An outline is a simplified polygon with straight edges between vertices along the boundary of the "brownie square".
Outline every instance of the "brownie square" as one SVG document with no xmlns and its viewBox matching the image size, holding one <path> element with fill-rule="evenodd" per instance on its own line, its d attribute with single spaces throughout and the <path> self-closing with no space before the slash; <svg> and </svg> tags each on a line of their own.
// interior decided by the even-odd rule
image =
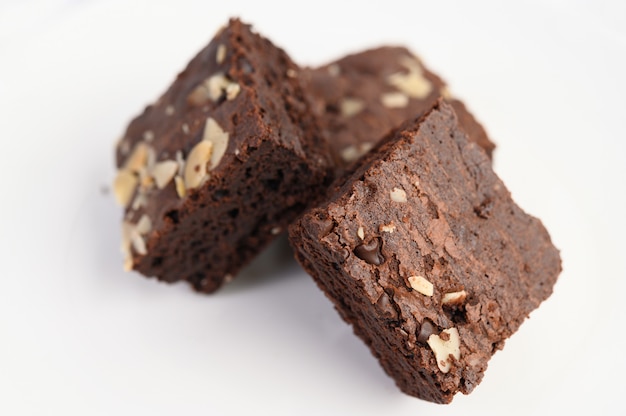
<svg viewBox="0 0 626 416">
<path fill-rule="evenodd" d="M 426 114 L 405 124 L 360 161 L 357 168 L 325 203 L 307 212 L 290 227 L 289 234 L 298 260 L 334 304 L 342 317 L 353 326 L 355 332 L 369 347 L 385 370 L 405 393 L 436 403 L 449 403 L 457 392 L 470 393 L 481 380 L 490 358 L 518 328 L 531 311 L 550 295 L 561 268 L 559 253 L 541 222 L 525 213 L 513 201 L 505 186 L 492 170 L 490 160 L 475 142 L 469 141 L 450 105 L 440 99 Z"/>
<path fill-rule="evenodd" d="M 161 97 L 130 123 L 116 150 L 118 173 L 114 183 L 115 197 L 125 209 L 122 249 L 126 258 L 125 267 L 167 282 L 186 280 L 198 291 L 213 292 L 230 279 L 285 228 L 314 198 L 323 193 L 332 178 L 333 163 L 329 149 L 312 115 L 299 78 L 299 69 L 282 50 L 238 20 L 231 20 L 190 63 Z"/>
<path fill-rule="evenodd" d="M 322 127 L 344 167 L 349 165 L 374 146 L 384 135 L 404 122 L 430 109 L 441 95 L 453 106 L 459 118 L 461 128 L 467 133 L 471 141 L 478 143 L 491 157 L 495 145 L 488 137 L 484 129 L 468 110 L 462 102 L 452 97 L 444 81 L 426 67 L 420 59 L 405 48 L 386 46 L 349 55 L 322 67 L 304 70 L 303 76 L 308 85 L 313 109 L 320 121 Z"/>
</svg>

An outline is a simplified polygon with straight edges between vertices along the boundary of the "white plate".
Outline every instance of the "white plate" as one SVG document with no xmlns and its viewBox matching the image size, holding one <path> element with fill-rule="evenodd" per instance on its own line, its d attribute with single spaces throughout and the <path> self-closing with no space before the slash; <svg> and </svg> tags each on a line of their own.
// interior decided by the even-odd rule
<svg viewBox="0 0 626 416">
<path fill-rule="evenodd" d="M 463 2 L 444 5 L 390 2 L 375 7 L 334 2 L 300 3 L 177 1 L 167 2 L 41 1 L 7 2 L 0 9 L 0 191 L 0 414 L 110 415 L 114 414 L 317 415 L 324 414 L 395 415 L 436 414 L 517 415 L 577 411 L 619 415 L 623 408 L 626 335 L 623 330 L 625 281 L 624 250 L 626 184 L 624 123 L 626 87 L 626 36 L 623 3 L 588 6 L 554 2 L 506 7 L 500 2 L 467 5 Z M 408 44 L 465 100 L 498 144 L 495 167 L 523 208 L 543 219 L 563 257 L 564 271 L 551 296 L 493 358 L 483 381 L 470 396 L 458 396 L 450 406 L 433 405 L 401 394 L 306 274 L 292 260 L 283 240 L 230 285 L 212 297 L 195 294 L 185 284 L 167 285 L 122 271 L 118 248 L 120 211 L 104 191 L 113 176 L 112 148 L 128 121 L 165 88 L 177 72 L 231 15 L 241 15 L 302 63 L 319 64 L 351 51 L 390 42 Z"/>
</svg>

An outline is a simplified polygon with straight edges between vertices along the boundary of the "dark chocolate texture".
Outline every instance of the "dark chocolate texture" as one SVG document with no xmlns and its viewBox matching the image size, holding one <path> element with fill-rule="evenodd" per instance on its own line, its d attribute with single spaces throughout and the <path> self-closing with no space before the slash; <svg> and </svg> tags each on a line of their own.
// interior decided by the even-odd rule
<svg viewBox="0 0 626 416">
<path fill-rule="evenodd" d="M 230 279 L 286 227 L 332 180 L 333 161 L 310 109 L 299 76 L 299 69 L 284 52 L 237 20 L 231 20 L 193 60 L 155 104 L 147 107 L 143 113 L 131 122 L 116 150 L 118 173 L 114 186 L 116 198 L 126 208 L 123 233 L 123 251 L 127 255 L 125 267 L 168 282 L 186 280 L 198 291 L 213 292 Z"/>
<path fill-rule="evenodd" d="M 449 403 L 457 392 L 470 393 L 482 379 L 490 358 L 519 327 L 526 317 L 550 295 L 561 268 L 559 253 L 539 220 L 523 212 L 512 200 L 508 191 L 493 171 L 486 153 L 468 139 L 450 105 L 439 99 L 433 108 L 418 119 L 409 121 L 360 161 L 355 170 L 326 202 L 306 213 L 290 227 L 290 238 L 298 260 L 334 304 L 341 315 L 368 346 L 402 391 L 432 402 Z"/>
<path fill-rule="evenodd" d="M 444 81 L 424 66 L 422 62 L 404 47 L 382 47 L 351 55 L 319 68 L 304 70 L 303 77 L 308 85 L 313 109 L 343 166 L 347 166 L 376 145 L 380 139 L 403 122 L 430 109 L 441 95 L 453 106 L 458 114 L 461 128 L 465 130 L 471 140 L 477 143 L 491 156 L 495 146 L 482 127 L 460 101 L 451 96 Z"/>
</svg>

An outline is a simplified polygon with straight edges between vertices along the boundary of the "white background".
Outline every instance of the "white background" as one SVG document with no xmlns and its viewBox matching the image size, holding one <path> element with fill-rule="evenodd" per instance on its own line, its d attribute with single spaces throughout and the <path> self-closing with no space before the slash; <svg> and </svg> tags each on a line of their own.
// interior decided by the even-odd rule
<svg viewBox="0 0 626 416">
<path fill-rule="evenodd" d="M 171 1 L 2 1 L 0 8 L 0 415 L 212 415 L 433 414 L 496 415 L 576 413 L 625 414 L 626 333 L 624 311 L 626 264 L 626 3 L 589 1 L 471 2 L 369 2 Z M 292 260 L 283 240 L 224 290 L 212 296 L 195 295 L 184 283 L 170 286 L 122 271 L 118 244 L 121 213 L 105 190 L 113 176 L 113 145 L 131 117 L 162 92 L 178 72 L 230 16 L 241 16 L 303 64 L 317 65 L 359 49 L 390 43 L 407 44 L 450 83 L 452 92 L 465 100 L 496 142 L 495 168 L 522 207 L 543 220 L 563 256 L 564 270 L 551 296 L 493 358 L 483 381 L 470 396 L 458 396 L 450 406 L 433 405 L 401 394 L 306 274 Z"/>
</svg>

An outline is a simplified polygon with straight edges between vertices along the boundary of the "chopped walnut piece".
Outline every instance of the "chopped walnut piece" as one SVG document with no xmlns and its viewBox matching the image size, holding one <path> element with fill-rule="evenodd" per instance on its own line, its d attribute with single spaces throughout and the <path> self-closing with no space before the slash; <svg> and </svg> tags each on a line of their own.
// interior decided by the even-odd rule
<svg viewBox="0 0 626 416">
<path fill-rule="evenodd" d="M 381 101 L 384 106 L 390 108 L 402 108 L 406 107 L 409 103 L 409 97 L 405 94 L 401 92 L 389 92 L 391 93 L 386 93 L 381 96 Z"/>
<path fill-rule="evenodd" d="M 407 201 L 407 197 L 406 193 L 403 189 L 395 187 L 394 187 L 392 191 L 390 191 L 390 197 L 392 201 L 402 203 L 406 203 Z"/>
<path fill-rule="evenodd" d="M 214 169 L 220 162 L 227 149 L 229 140 L 229 134 L 223 130 L 220 126 L 214 119 L 209 117 L 206 121 L 203 136 L 203 141 L 211 142 L 213 147 L 210 162 L 209 169 Z"/>
<path fill-rule="evenodd" d="M 388 77 L 387 82 L 406 94 L 410 97 L 420 99 L 426 98 L 432 90 L 432 86 L 429 80 L 423 76 L 423 68 L 415 58 L 405 57 L 401 60 L 401 64 L 408 69 L 408 73 L 401 72 L 393 74 Z"/>
<path fill-rule="evenodd" d="M 147 253 L 147 248 L 144 240 L 142 236 L 135 232 L 131 234 L 131 241 L 132 245 L 136 252 L 140 255 L 146 255 Z"/>
<path fill-rule="evenodd" d="M 226 51 L 227 53 L 226 47 L 224 44 L 220 44 L 217 48 L 216 57 L 216 62 L 219 64 L 223 63 L 226 56 Z"/>
<path fill-rule="evenodd" d="M 396 227 L 393 223 L 389 223 L 391 224 L 384 224 L 379 226 L 379 231 L 383 232 L 392 233 L 395 231 Z"/>
<path fill-rule="evenodd" d="M 117 202 L 120 206 L 126 207 L 130 201 L 133 195 L 138 184 L 138 179 L 136 175 L 131 172 L 127 170 L 123 170 L 118 172 L 113 184 L 113 191 L 115 198 Z"/>
<path fill-rule="evenodd" d="M 448 373 L 450 371 L 452 362 L 450 357 L 452 357 L 456 360 L 460 360 L 460 339 L 458 330 L 455 328 L 444 329 L 440 335 L 434 334 L 430 335 L 427 342 L 434 354 L 439 370 L 444 373 Z"/>
<path fill-rule="evenodd" d="M 373 147 L 373 143 L 362 143 L 358 145 L 352 145 L 348 146 L 341 150 L 340 154 L 342 159 L 346 162 L 350 162 L 354 161 L 358 159 L 365 154 Z"/>
<path fill-rule="evenodd" d="M 143 192 L 141 188 L 140 188 L 135 197 L 131 205 L 131 209 L 133 210 L 137 210 L 147 204 L 147 198 L 145 192 Z"/>
<path fill-rule="evenodd" d="M 434 288 L 432 283 L 422 276 L 409 276 L 408 279 L 411 288 L 416 291 L 426 296 L 432 296 L 434 292 Z"/>
<path fill-rule="evenodd" d="M 140 142 L 133 148 L 131 155 L 126 159 L 124 165 L 124 169 L 128 170 L 135 173 L 139 173 L 139 171 L 147 165 L 148 159 L 148 155 L 150 151 L 150 147 L 146 143 Z"/>
<path fill-rule="evenodd" d="M 184 177 L 185 188 L 190 189 L 196 188 L 205 182 L 209 175 L 208 172 L 208 166 L 213 150 L 213 142 L 202 140 L 193 147 L 187 159 Z"/>
<path fill-rule="evenodd" d="M 357 114 L 362 111 L 365 107 L 364 101 L 359 99 L 353 98 L 344 98 L 340 103 L 340 111 L 342 116 L 347 117 L 351 117 Z"/>
<path fill-rule="evenodd" d="M 184 198 L 186 195 L 186 189 L 184 181 L 182 177 L 177 175 L 174 179 L 177 193 L 180 198 Z"/>
<path fill-rule="evenodd" d="M 204 80 L 191 91 L 187 97 L 187 102 L 191 105 L 199 107 L 205 105 L 210 101 L 217 102 L 225 94 L 227 99 L 231 100 L 235 98 L 239 92 L 241 88 L 239 84 L 228 79 L 223 73 L 219 72 Z"/>
<path fill-rule="evenodd" d="M 229 83 L 225 90 L 226 92 L 226 96 L 227 100 L 233 100 L 239 93 L 241 89 L 240 85 L 236 83 Z"/>
<path fill-rule="evenodd" d="M 151 231 L 152 227 L 152 223 L 148 215 L 144 214 L 139 220 L 137 223 L 136 227 L 136 231 L 141 235 L 143 235 L 147 234 Z"/>
<path fill-rule="evenodd" d="M 465 290 L 461 290 L 461 291 L 445 293 L 442 297 L 442 304 L 446 305 L 459 304 L 464 302 L 466 298 L 467 294 Z"/>
<path fill-rule="evenodd" d="M 151 172 L 157 187 L 162 190 L 166 186 L 172 181 L 178 170 L 179 165 L 177 161 L 170 160 L 160 162 L 156 163 Z"/>
</svg>

